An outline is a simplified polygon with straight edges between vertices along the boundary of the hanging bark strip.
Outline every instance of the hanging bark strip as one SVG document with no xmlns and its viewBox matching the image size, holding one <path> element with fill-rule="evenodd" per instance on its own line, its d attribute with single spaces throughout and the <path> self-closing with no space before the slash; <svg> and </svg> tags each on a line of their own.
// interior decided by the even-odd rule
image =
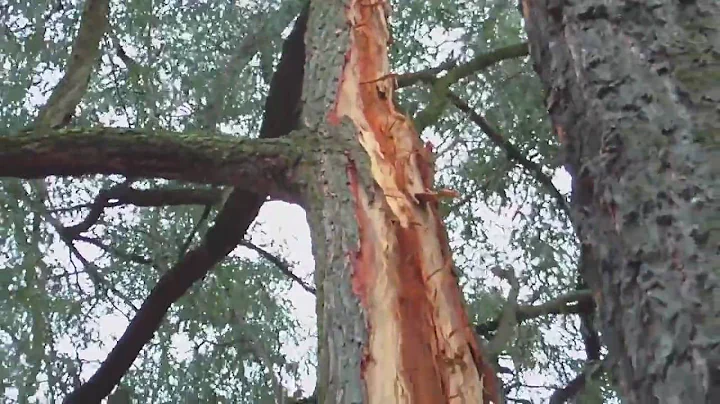
<svg viewBox="0 0 720 404">
<path fill-rule="evenodd" d="M 424 147 L 411 122 L 393 107 L 394 76 L 389 73 L 387 46 L 390 39 L 386 23 L 387 4 L 355 0 L 346 9 L 347 22 L 352 28 L 335 107 L 329 114 L 328 122 L 338 124 L 343 117 L 349 117 L 355 125 L 360 143 L 369 156 L 372 176 L 379 190 L 367 190 L 359 179 L 358 169 L 350 159 L 347 167 L 360 235 L 360 246 L 352 260 L 352 289 L 364 308 L 368 337 L 361 369 L 369 403 L 459 403 L 498 402 L 495 373 L 481 354 L 467 317 L 456 277 L 453 272 L 447 236 L 438 212 L 438 198 L 453 194 L 447 190 L 432 192 L 433 169 L 431 152 Z"/>
</svg>

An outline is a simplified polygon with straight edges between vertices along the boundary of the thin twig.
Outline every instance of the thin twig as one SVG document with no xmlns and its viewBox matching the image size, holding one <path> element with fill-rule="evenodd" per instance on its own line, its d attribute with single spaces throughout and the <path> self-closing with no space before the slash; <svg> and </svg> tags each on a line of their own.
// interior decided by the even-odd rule
<svg viewBox="0 0 720 404">
<path fill-rule="evenodd" d="M 41 110 L 36 120 L 36 126 L 57 127 L 66 125 L 72 117 L 76 107 L 85 93 L 96 62 L 100 55 L 100 42 L 108 27 L 109 0 L 89 0 L 85 4 L 78 33 L 73 42 L 72 50 L 65 67 L 65 73 L 53 91 L 48 101 Z"/>
<path fill-rule="evenodd" d="M 185 241 L 181 247 L 178 255 L 180 260 L 185 255 L 189 248 L 189 247 L 202 224 L 206 222 L 212 210 L 212 205 L 206 205 L 200 217 L 193 228 L 188 234 Z"/>
<path fill-rule="evenodd" d="M 468 116 L 472 122 L 478 125 L 493 143 L 504 151 L 509 159 L 522 167 L 536 180 L 557 200 L 562 210 L 569 215 L 570 211 L 569 205 L 565 196 L 557 189 L 548 175 L 544 173 L 540 165 L 530 160 L 521 152 L 519 148 L 501 134 L 481 115 L 474 110 L 464 101 L 458 96 L 449 90 L 447 96 L 454 105 Z"/>
<path fill-rule="evenodd" d="M 288 263 L 262 248 L 247 240 L 242 240 L 239 244 L 254 251 L 272 263 L 284 274 L 292 280 L 298 283 L 305 290 L 314 295 L 316 294 L 316 289 L 305 282 L 299 277 L 293 273 Z"/>
</svg>

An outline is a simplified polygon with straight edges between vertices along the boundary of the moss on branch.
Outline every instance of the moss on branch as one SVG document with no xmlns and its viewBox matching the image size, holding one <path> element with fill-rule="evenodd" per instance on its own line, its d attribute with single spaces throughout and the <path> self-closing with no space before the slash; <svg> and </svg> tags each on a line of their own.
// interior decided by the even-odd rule
<svg viewBox="0 0 720 404">
<path fill-rule="evenodd" d="M 133 177 L 153 177 L 201 183 L 230 185 L 259 192 L 266 192 L 276 197 L 285 198 L 292 186 L 292 179 L 297 169 L 306 162 L 304 156 L 311 156 L 313 137 L 301 131 L 283 139 L 250 139 L 203 133 L 181 133 L 113 128 L 94 128 L 90 129 L 71 129 L 34 132 L 28 131 L 9 136 L 0 136 L 0 176 L 28 179 L 50 176 L 79 176 L 91 174 L 117 174 Z"/>
</svg>

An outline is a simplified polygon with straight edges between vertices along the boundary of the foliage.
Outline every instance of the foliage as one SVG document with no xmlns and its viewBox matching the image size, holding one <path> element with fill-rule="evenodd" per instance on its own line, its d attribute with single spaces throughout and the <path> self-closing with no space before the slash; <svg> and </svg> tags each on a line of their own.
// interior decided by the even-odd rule
<svg viewBox="0 0 720 404">
<path fill-rule="evenodd" d="M 0 387 L 9 402 L 58 401 L 97 367 L 156 282 L 212 222 L 215 208 L 206 219 L 206 206 L 110 206 L 80 240 L 68 241 L 59 229 L 84 220 L 98 191 L 128 183 L 139 189 L 191 186 L 167 181 L 96 176 L 91 178 L 48 178 L 44 183 L 4 179 L 0 185 Z M 111 32 L 103 38 L 101 60 L 73 124 L 161 128 L 177 131 L 208 125 L 229 136 L 256 136 L 262 116 L 262 104 L 283 36 L 301 5 L 298 1 L 229 2 L 116 0 L 111 2 Z M 474 323 L 481 324 L 498 318 L 506 304 L 537 305 L 574 290 L 578 255 L 573 231 L 556 195 L 531 172 L 520 166 L 463 112 L 447 104 L 439 119 L 424 129 L 423 136 L 436 146 L 439 186 L 460 190 L 462 196 L 444 206 L 455 256 Z M 307 334 L 292 315 L 293 303 L 286 297 L 291 283 L 271 262 L 237 251 L 172 307 L 160 329 L 122 382 L 145 402 L 211 402 L 272 402 L 276 374 L 291 388 L 310 371 L 287 357 L 280 347 L 297 345 Z M 5 27 L 0 45 L 0 127 L 9 134 L 30 124 L 63 70 L 82 9 L 80 0 L 62 0 L 41 3 L 0 0 L 0 23 Z M 461 64 L 479 55 L 524 41 L 521 15 L 511 1 L 394 0 L 391 21 L 393 31 L 392 62 L 397 73 L 419 72 L 449 60 Z M 525 57 L 494 64 L 451 85 L 450 89 L 494 126 L 498 132 L 566 193 L 568 187 L 557 162 L 557 145 L 546 118 L 540 86 Z M 538 401 L 575 376 L 584 360 L 576 317 L 544 316 L 523 322 L 515 328 L 499 356 L 510 396 Z M 398 91 L 399 103 L 413 115 L 432 104 L 432 82 L 421 82 Z M 506 302 L 510 287 L 492 268 L 513 268 L 521 287 L 518 302 Z M 608 392 L 609 382 L 602 378 L 597 387 L 585 392 L 588 401 Z M 303 357 L 312 361 L 313 351 Z"/>
</svg>

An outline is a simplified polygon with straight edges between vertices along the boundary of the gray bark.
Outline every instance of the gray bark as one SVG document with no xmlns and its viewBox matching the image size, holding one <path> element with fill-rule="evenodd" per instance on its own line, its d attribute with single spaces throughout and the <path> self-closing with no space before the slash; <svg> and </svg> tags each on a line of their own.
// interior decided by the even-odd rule
<svg viewBox="0 0 720 404">
<path fill-rule="evenodd" d="M 598 301 L 605 341 L 608 346 L 622 397 L 629 403 L 720 403 L 720 307 L 719 254 L 720 210 L 717 199 L 720 169 L 720 113 L 720 3 L 715 0 L 681 1 L 661 0 L 647 1 L 593 0 L 565 1 L 521 1 L 535 67 L 547 91 L 547 106 L 565 153 L 566 167 L 573 177 L 572 217 L 590 263 L 584 274 Z"/>
<path fill-rule="evenodd" d="M 348 185 L 349 179 L 344 168 L 348 162 L 344 154 L 329 150 L 332 144 L 346 144 L 349 150 L 363 152 L 355 139 L 355 129 L 350 123 L 330 128 L 326 123 L 327 114 L 333 107 L 337 94 L 338 84 L 337 80 L 343 67 L 344 53 L 350 41 L 342 8 L 332 2 L 326 5 L 321 2 L 311 2 L 310 15 L 306 37 L 307 58 L 303 92 L 303 109 L 301 121 L 317 134 L 326 149 L 317 153 L 318 165 L 306 182 L 307 186 L 303 201 L 307 214 L 315 260 L 316 308 L 318 319 L 318 376 L 316 396 L 319 403 L 363 403 L 366 396 L 361 375 L 362 348 L 368 341 L 359 301 L 351 289 L 352 266 L 348 252 L 358 249 L 360 236 L 355 217 L 355 204 Z"/>
</svg>

